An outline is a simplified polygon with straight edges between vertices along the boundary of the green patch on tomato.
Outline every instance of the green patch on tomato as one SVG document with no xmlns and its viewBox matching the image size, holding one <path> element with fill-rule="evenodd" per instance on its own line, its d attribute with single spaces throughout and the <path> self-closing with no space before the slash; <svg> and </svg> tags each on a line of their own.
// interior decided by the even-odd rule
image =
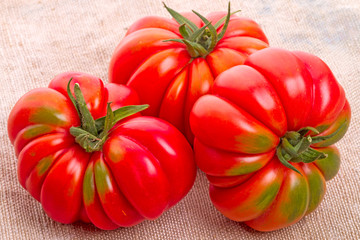
<svg viewBox="0 0 360 240">
<path fill-rule="evenodd" d="M 264 165 L 258 162 L 254 162 L 256 163 L 247 163 L 240 165 L 242 166 L 237 166 L 233 168 L 226 171 L 226 176 L 236 176 L 246 174 L 247 174 L 258 170 Z"/>
<path fill-rule="evenodd" d="M 327 156 L 327 157 L 323 159 L 319 159 L 314 162 L 317 167 L 319 168 L 327 182 L 329 180 L 336 176 L 339 170 L 341 161 L 340 158 L 339 152 L 335 149 L 331 148 L 320 148 L 316 150 L 318 150 L 328 155 Z"/>
<path fill-rule="evenodd" d="M 65 115 L 61 112 L 53 108 L 44 106 L 37 109 L 32 112 L 30 116 L 29 121 L 33 123 L 48 124 L 61 126 L 66 124 L 66 119 Z"/>
<path fill-rule="evenodd" d="M 276 147 L 279 141 L 279 140 L 275 135 L 275 138 L 270 135 L 254 134 L 243 134 L 245 135 L 235 136 L 236 143 L 237 142 L 238 142 L 237 147 L 240 149 L 244 149 L 244 151 L 243 152 L 251 154 L 255 154 L 267 152 Z"/>
<path fill-rule="evenodd" d="M 279 182 L 275 182 L 272 184 L 264 190 L 260 196 L 255 200 L 255 205 L 256 205 L 258 209 L 262 210 L 265 209 L 273 202 L 277 195 L 279 191 L 281 185 Z"/>
<path fill-rule="evenodd" d="M 83 195 L 84 203 L 85 205 L 89 205 L 94 202 L 95 192 L 95 184 L 93 176 L 93 166 L 91 163 L 87 169 L 84 176 L 83 187 Z"/>
<path fill-rule="evenodd" d="M 294 182 L 290 183 L 290 186 L 286 189 L 283 190 L 287 192 L 282 196 L 283 199 L 280 208 L 282 215 L 287 218 L 289 223 L 303 216 L 307 208 L 309 200 L 309 191 L 307 183 L 305 178 L 301 177 Z M 281 201 L 281 199 L 278 200 Z"/>
<path fill-rule="evenodd" d="M 52 164 L 54 160 L 53 156 L 49 156 L 42 158 L 38 163 L 36 166 L 37 172 L 39 177 L 40 176 L 44 174 L 44 173 L 48 171 L 49 168 Z"/>
<path fill-rule="evenodd" d="M 324 131 L 329 128 L 330 125 L 329 124 L 325 124 L 323 125 L 317 126 L 316 128 L 319 132 L 320 133 Z M 314 133 L 313 135 L 315 135 Z"/>
<path fill-rule="evenodd" d="M 105 195 L 112 187 L 110 179 L 110 175 L 108 170 L 106 166 L 103 161 L 97 161 L 95 164 L 95 181 L 97 190 L 99 194 L 100 198 L 104 197 Z"/>
<path fill-rule="evenodd" d="M 23 136 L 24 139 L 31 139 L 44 134 L 49 133 L 53 130 L 52 129 L 49 125 L 44 125 L 40 124 L 38 125 L 33 125 L 28 127 L 24 133 Z"/>
<path fill-rule="evenodd" d="M 312 171 L 311 173 L 306 176 L 308 180 L 309 190 L 309 201 L 308 208 L 306 214 L 307 214 L 315 210 L 320 203 L 324 195 L 325 191 L 325 187 L 323 178 L 321 176 L 319 171 Z"/>
<path fill-rule="evenodd" d="M 123 159 L 124 155 L 126 152 L 126 150 L 121 147 L 123 146 L 119 146 L 119 143 L 117 146 L 113 145 L 112 146 L 108 154 L 108 156 L 109 160 L 115 163 L 119 162 Z"/>
</svg>

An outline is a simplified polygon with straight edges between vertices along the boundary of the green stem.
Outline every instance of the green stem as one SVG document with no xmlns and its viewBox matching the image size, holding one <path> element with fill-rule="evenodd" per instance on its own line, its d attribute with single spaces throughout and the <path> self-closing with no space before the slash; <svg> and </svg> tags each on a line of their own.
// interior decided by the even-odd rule
<svg viewBox="0 0 360 240">
<path fill-rule="evenodd" d="M 108 136 L 115 124 L 121 120 L 129 116 L 139 112 L 147 108 L 149 105 L 133 105 L 122 107 L 113 112 L 110 106 L 111 102 L 107 104 L 107 112 L 106 116 L 98 119 L 94 120 L 87 106 L 79 84 L 77 82 L 74 86 L 74 97 L 70 89 L 71 78 L 68 83 L 67 88 L 67 92 L 69 97 L 78 113 L 81 123 L 80 127 L 74 127 L 74 126 L 70 128 L 70 134 L 75 137 L 75 141 L 87 152 L 100 151 Z"/>
<path fill-rule="evenodd" d="M 191 22 L 191 21 L 174 10 L 168 7 L 164 4 L 165 8 L 176 21 L 180 24 L 179 31 L 183 39 L 169 39 L 164 41 L 172 41 L 184 43 L 190 56 L 193 58 L 201 57 L 205 58 L 207 55 L 213 51 L 217 44 L 223 37 L 225 34 L 230 20 L 230 16 L 238 11 L 231 13 L 230 10 L 230 1 L 228 7 L 228 12 L 226 16 L 222 18 L 214 25 L 207 19 L 203 16 L 195 11 L 192 11 L 203 21 L 204 25 L 202 28 L 198 28 L 195 23 Z M 223 22 L 224 24 L 222 30 L 218 35 L 217 29 Z"/>
<path fill-rule="evenodd" d="M 312 148 L 311 149 L 311 144 L 317 143 L 323 141 L 332 137 L 338 133 L 347 124 L 342 124 L 335 132 L 329 135 L 325 136 L 313 136 L 307 135 L 310 131 L 316 134 L 319 134 L 319 131 L 315 128 L 311 127 L 307 127 L 303 128 L 296 132 L 292 131 L 287 132 L 280 140 L 280 144 L 278 145 L 276 153 L 281 163 L 285 166 L 301 174 L 301 173 L 288 162 L 299 163 L 297 162 L 309 163 L 314 161 L 318 159 L 323 159 L 327 157 L 327 155 Z"/>
<path fill-rule="evenodd" d="M 74 86 L 74 92 L 78 108 L 80 113 L 81 123 L 81 127 L 86 131 L 92 134 L 92 135 L 96 135 L 97 134 L 97 130 L 95 124 L 95 122 L 88 108 L 87 107 L 84 97 L 80 89 L 80 87 L 78 83 L 77 82 Z"/>
</svg>

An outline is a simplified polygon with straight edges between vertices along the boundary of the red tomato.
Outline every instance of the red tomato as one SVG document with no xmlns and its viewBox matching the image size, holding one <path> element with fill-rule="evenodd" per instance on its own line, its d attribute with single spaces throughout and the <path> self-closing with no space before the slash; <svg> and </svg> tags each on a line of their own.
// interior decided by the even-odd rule
<svg viewBox="0 0 360 240">
<path fill-rule="evenodd" d="M 193 140 L 193 136 L 189 126 L 189 116 L 192 106 L 199 97 L 207 93 L 212 85 L 215 77 L 225 70 L 236 65 L 243 64 L 248 55 L 260 49 L 268 47 L 268 41 L 258 24 L 250 19 L 233 15 L 229 18 L 228 25 L 224 27 L 224 19 L 227 15 L 226 12 L 214 12 L 209 14 L 206 19 L 201 20 L 195 13 L 185 13 L 182 18 L 174 10 L 167 8 L 175 19 L 152 16 L 143 18 L 135 22 L 129 29 L 125 37 L 114 51 L 109 68 L 109 78 L 110 82 L 125 84 L 136 90 L 139 95 L 140 102 L 151 105 L 142 114 L 153 116 L 157 116 L 168 121 L 178 128 L 188 139 L 191 144 Z M 212 23 L 205 29 L 198 29 L 205 26 L 207 21 Z M 165 41 L 170 39 L 174 41 Z"/>
<path fill-rule="evenodd" d="M 302 52 L 293 52 L 272 48 L 267 48 L 250 55 L 244 65 L 234 67 L 220 74 L 213 85 L 212 93 L 201 97 L 195 104 L 190 115 L 191 128 L 195 136 L 194 148 L 196 161 L 200 169 L 206 173 L 210 182 L 210 196 L 213 203 L 220 212 L 232 220 L 244 222 L 251 227 L 260 231 L 271 231 L 288 226 L 298 221 L 305 215 L 311 212 L 320 204 L 325 192 L 325 181 L 334 177 L 338 172 L 340 161 L 338 150 L 332 144 L 342 138 L 346 131 L 350 122 L 350 108 L 343 89 L 338 83 L 327 65 L 320 59 L 310 54 Z"/>
<path fill-rule="evenodd" d="M 113 127 L 120 111 L 123 117 L 128 116 L 133 108 L 140 106 L 126 106 L 139 103 L 135 92 L 126 86 L 114 84 L 103 85 L 100 79 L 84 73 L 69 72 L 56 76 L 50 83 L 48 88 L 38 88 L 27 93 L 17 102 L 10 114 L 8 121 L 8 134 L 18 157 L 18 177 L 21 185 L 36 199 L 41 203 L 46 213 L 53 219 L 62 223 L 71 223 L 79 220 L 90 222 L 101 229 L 114 229 L 120 226 L 132 226 L 146 219 L 155 219 L 185 196 L 192 186 L 195 178 L 196 170 L 191 147 L 181 133 L 174 127 L 162 120 L 151 117 L 133 116 L 119 122 Z M 85 101 L 80 102 L 79 91 L 74 90 L 78 107 L 75 108 L 67 92 L 67 84 L 72 77 L 71 88 L 80 87 Z M 85 122 L 84 118 L 95 120 L 95 138 L 83 129 L 91 129 L 91 121 Z M 107 102 L 112 102 L 111 107 L 118 110 L 113 112 L 107 109 Z M 74 137 L 74 130 L 81 133 Z M 82 116 L 80 120 L 77 110 Z M 105 133 L 105 129 L 111 130 Z"/>
</svg>

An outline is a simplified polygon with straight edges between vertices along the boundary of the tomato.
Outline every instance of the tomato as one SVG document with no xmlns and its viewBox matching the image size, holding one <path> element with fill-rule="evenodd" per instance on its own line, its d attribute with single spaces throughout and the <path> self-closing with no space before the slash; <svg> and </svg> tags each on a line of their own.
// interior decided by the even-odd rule
<svg viewBox="0 0 360 240">
<path fill-rule="evenodd" d="M 145 17 L 137 21 L 129 28 L 125 37 L 116 48 L 111 59 L 109 70 L 109 82 L 127 84 L 138 92 L 141 103 L 145 103 L 151 105 L 142 114 L 153 116 L 157 116 L 168 121 L 178 128 L 188 139 L 192 143 L 193 135 L 189 126 L 189 116 L 192 106 L 199 97 L 207 93 L 212 85 L 215 77 L 225 70 L 236 65 L 243 64 L 248 55 L 260 49 L 268 47 L 268 41 L 258 24 L 250 19 L 233 15 L 223 12 L 212 12 L 206 18 L 195 12 L 181 15 L 170 8 L 166 7 L 174 19 L 154 16 Z"/>
<path fill-rule="evenodd" d="M 210 184 L 210 197 L 216 208 L 224 215 L 233 220 L 242 222 L 259 231 L 270 231 L 282 228 L 295 223 L 315 209 L 320 203 L 325 193 L 326 186 L 325 182 L 335 176 L 339 170 L 340 160 L 339 152 L 333 144 L 343 137 L 349 125 L 351 112 L 343 89 L 338 83 L 327 65 L 317 57 L 303 52 L 294 52 L 273 48 L 266 48 L 249 56 L 244 65 L 234 67 L 220 74 L 215 81 L 211 93 L 203 96 L 195 103 L 190 116 L 191 128 L 195 136 L 194 147 L 196 161 L 200 169 L 206 173 Z"/>
<path fill-rule="evenodd" d="M 139 114 L 128 116 L 146 108 L 142 105 L 136 106 L 139 102 L 137 94 L 127 86 L 114 84 L 104 85 L 100 79 L 84 73 L 69 72 L 56 76 L 50 83 L 48 88 L 38 88 L 27 93 L 17 102 L 10 114 L 8 121 L 8 133 L 18 158 L 18 178 L 21 185 L 37 200 L 41 203 L 46 213 L 53 219 L 62 223 L 71 223 L 79 220 L 92 223 L 102 229 L 114 229 L 120 226 L 132 226 L 146 219 L 155 219 L 183 198 L 193 185 L 196 173 L 192 149 L 183 135 L 174 127 L 162 120 L 152 117 L 144 117 Z M 72 83 L 66 89 L 70 78 Z"/>
</svg>

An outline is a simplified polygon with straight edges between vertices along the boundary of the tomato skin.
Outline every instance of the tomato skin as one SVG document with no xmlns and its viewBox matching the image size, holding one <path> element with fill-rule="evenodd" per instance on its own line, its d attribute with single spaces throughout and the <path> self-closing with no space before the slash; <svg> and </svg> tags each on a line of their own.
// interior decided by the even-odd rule
<svg viewBox="0 0 360 240">
<path fill-rule="evenodd" d="M 261 123 L 250 115 L 245 111 L 234 104 L 225 99 L 217 97 L 216 95 L 205 95 L 198 100 L 194 105 L 190 119 L 192 131 L 198 139 L 207 145 L 227 151 L 233 151 L 248 154 L 264 153 L 271 150 L 276 147 L 279 142 L 279 138 Z"/>
<path fill-rule="evenodd" d="M 271 161 L 270 163 L 260 170 L 252 177 L 239 186 L 228 188 L 220 188 L 210 185 L 210 196 L 214 206 L 227 217 L 233 220 L 240 221 L 247 221 L 260 216 L 263 212 L 272 203 L 280 189 L 283 178 L 283 168 L 275 161 Z"/>
<path fill-rule="evenodd" d="M 195 159 L 200 169 L 205 172 L 210 183 L 210 197 L 215 207 L 224 215 L 233 220 L 242 222 L 259 231 L 271 231 L 292 225 L 316 209 L 323 199 L 326 189 L 326 182 L 337 174 L 340 164 L 340 154 L 336 147 L 332 145 L 343 137 L 350 123 L 351 111 L 343 89 L 338 83 L 328 67 L 322 60 L 308 53 L 294 52 L 273 48 L 267 48 L 251 54 L 243 65 L 234 67 L 220 74 L 214 82 L 211 93 L 200 97 L 195 104 L 190 115 L 190 125 L 195 137 L 194 143 Z M 327 157 L 308 163 L 298 163 L 290 162 L 301 174 L 283 166 L 275 153 L 280 141 L 286 132 L 299 130 L 307 126 L 317 128 L 319 132 L 318 137 L 336 133 L 328 139 L 310 145 L 313 149 L 325 153 Z M 311 137 L 318 136 L 312 132 Z"/>
<path fill-rule="evenodd" d="M 82 206 L 82 181 L 84 172 L 90 156 L 78 146 L 69 147 L 64 154 L 56 160 L 47 174 L 41 188 L 41 192 L 40 201 L 46 213 L 52 218 L 62 223 L 71 223 L 77 220 L 80 211 Z"/>
<path fill-rule="evenodd" d="M 193 137 L 189 124 L 189 117 L 192 106 L 199 97 L 209 92 L 215 77 L 224 71 L 236 65 L 243 64 L 248 55 L 258 50 L 268 47 L 268 41 L 258 24 L 249 19 L 232 15 L 230 19 L 227 32 L 217 44 L 213 51 L 203 58 L 199 57 L 194 59 L 188 54 L 185 45 L 177 42 L 164 42 L 164 40 L 181 38 L 179 31 L 179 25 L 174 19 L 152 16 L 143 18 L 135 22 L 129 29 L 125 37 L 116 48 L 111 59 L 109 70 L 109 82 L 126 84 L 138 92 L 141 103 L 151 105 L 148 109 L 144 111 L 144 115 L 157 116 L 173 124 L 185 135 L 192 145 Z M 206 17 L 214 24 L 227 14 L 226 12 L 213 12 Z M 205 24 L 193 13 L 184 13 L 183 15 L 192 21 L 200 28 Z M 223 24 L 216 31 L 221 32 Z"/>
<path fill-rule="evenodd" d="M 153 117 L 143 117 L 139 114 L 128 117 L 117 123 L 108 137 L 101 151 L 88 153 L 77 143 L 69 131 L 70 127 L 80 125 L 79 117 L 66 91 L 68 82 L 72 77 L 71 90 L 75 83 L 79 84 L 90 113 L 95 119 L 106 115 L 107 102 L 112 102 L 110 106 L 114 110 L 123 106 L 139 104 L 138 95 L 129 87 L 112 83 L 105 86 L 100 79 L 87 74 L 75 72 L 68 72 L 56 76 L 50 83 L 48 88 L 41 88 L 30 91 L 17 102 L 9 115 L 8 124 L 8 133 L 18 158 L 18 178 L 21 185 L 37 200 L 41 203 L 45 212 L 54 220 L 66 224 L 78 221 L 90 222 L 99 228 L 108 230 L 137 224 L 146 219 L 155 219 L 183 198 L 193 185 L 197 173 L 191 147 L 184 136 L 176 128 L 164 121 Z"/>
</svg>

